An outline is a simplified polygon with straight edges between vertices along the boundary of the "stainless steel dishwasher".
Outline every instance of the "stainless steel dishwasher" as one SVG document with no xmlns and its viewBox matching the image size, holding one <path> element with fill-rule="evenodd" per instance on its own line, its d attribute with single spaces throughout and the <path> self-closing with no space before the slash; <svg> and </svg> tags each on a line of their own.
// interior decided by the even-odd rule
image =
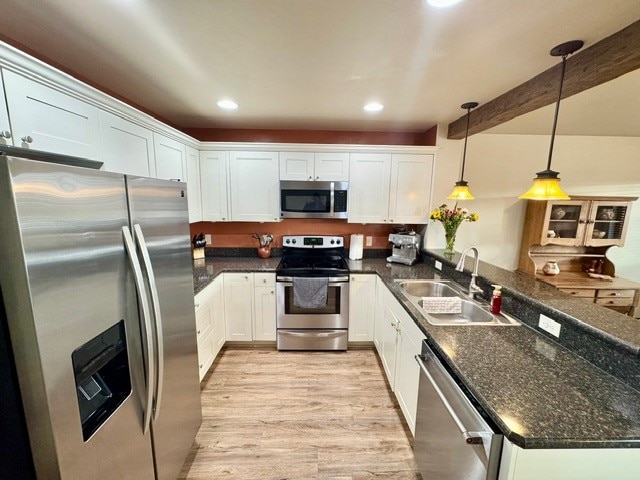
<svg viewBox="0 0 640 480">
<path fill-rule="evenodd" d="M 421 369 L 420 376 L 414 447 L 414 452 L 419 469 L 424 479 L 471 480 L 490 480 L 497 479 L 502 445 L 503 435 L 495 432 L 482 417 L 467 396 L 450 375 L 425 341 L 423 341 L 422 354 L 416 357 Z"/>
</svg>

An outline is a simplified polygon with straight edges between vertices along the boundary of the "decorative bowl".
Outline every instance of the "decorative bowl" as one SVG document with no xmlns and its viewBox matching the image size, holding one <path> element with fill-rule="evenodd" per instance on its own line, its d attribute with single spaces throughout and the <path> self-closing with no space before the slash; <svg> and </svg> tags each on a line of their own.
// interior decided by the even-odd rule
<svg viewBox="0 0 640 480">
<path fill-rule="evenodd" d="M 593 238 L 601 239 L 605 237 L 606 235 L 606 231 L 597 230 L 593 230 L 592 237 Z"/>
</svg>

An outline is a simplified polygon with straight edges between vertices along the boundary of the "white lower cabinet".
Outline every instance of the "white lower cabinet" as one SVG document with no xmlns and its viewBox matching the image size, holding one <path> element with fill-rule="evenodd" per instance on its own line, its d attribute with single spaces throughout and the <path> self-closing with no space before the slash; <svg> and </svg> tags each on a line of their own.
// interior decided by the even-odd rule
<svg viewBox="0 0 640 480">
<path fill-rule="evenodd" d="M 252 326 L 253 320 L 254 290 L 253 273 L 224 273 L 224 287 L 226 327 L 226 340 L 230 342 L 234 342 L 238 341 L 245 342 L 253 340 L 253 330 Z"/>
<path fill-rule="evenodd" d="M 225 325 L 223 285 L 223 279 L 220 275 L 215 280 L 199 293 L 195 297 L 195 304 L 196 326 L 198 350 L 199 369 L 200 381 L 202 379 L 212 364 L 223 345 L 225 341 Z"/>
<path fill-rule="evenodd" d="M 503 443 L 503 450 L 501 459 L 498 480 L 601 480 L 605 479 L 628 480 L 637 479 L 640 468 L 640 451 L 636 448 L 535 449 L 522 449 L 505 439 Z"/>
<path fill-rule="evenodd" d="M 254 273 L 254 305 L 253 328 L 253 340 L 262 341 L 276 341 L 276 307 L 275 284 L 275 274 L 271 273 Z"/>
<path fill-rule="evenodd" d="M 371 342 L 374 338 L 374 323 L 377 275 L 373 274 L 359 274 L 350 276 L 349 291 L 349 328 L 348 339 L 350 342 L 365 341 Z"/>
<path fill-rule="evenodd" d="M 378 311 L 379 317 L 375 320 L 374 341 L 390 385 L 395 394 L 412 434 L 415 434 L 415 420 L 419 381 L 419 368 L 414 357 L 420 353 L 422 341 L 426 338 L 409 315 L 382 282 L 378 282 Z"/>
<path fill-rule="evenodd" d="M 156 177 L 153 137 L 152 131 L 108 112 L 100 111 L 100 123 L 102 135 L 102 143 L 104 170 L 126 174 L 148 177 Z"/>
</svg>

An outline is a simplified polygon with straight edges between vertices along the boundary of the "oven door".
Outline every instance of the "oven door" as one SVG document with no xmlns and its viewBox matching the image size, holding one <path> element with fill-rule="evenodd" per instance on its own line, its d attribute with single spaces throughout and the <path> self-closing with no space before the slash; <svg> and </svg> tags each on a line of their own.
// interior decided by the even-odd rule
<svg viewBox="0 0 640 480">
<path fill-rule="evenodd" d="M 278 280 L 276 285 L 277 297 L 277 328 L 294 329 L 348 329 L 349 298 L 348 291 L 349 284 L 347 276 L 347 281 L 330 281 L 328 286 L 327 299 L 327 305 L 320 308 L 304 308 L 296 307 L 293 302 L 293 282 Z"/>
</svg>

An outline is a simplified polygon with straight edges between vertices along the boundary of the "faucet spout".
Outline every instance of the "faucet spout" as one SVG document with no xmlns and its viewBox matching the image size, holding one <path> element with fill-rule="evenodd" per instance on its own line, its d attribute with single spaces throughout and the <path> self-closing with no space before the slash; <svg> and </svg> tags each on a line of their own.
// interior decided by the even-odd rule
<svg viewBox="0 0 640 480">
<path fill-rule="evenodd" d="M 474 299 L 476 294 L 480 294 L 484 291 L 477 285 L 476 280 L 478 272 L 479 262 L 479 256 L 477 247 L 473 246 L 468 246 L 462 251 L 460 259 L 455 269 L 460 272 L 464 271 L 464 266 L 466 257 L 471 250 L 474 255 L 474 263 L 473 270 L 471 275 L 471 279 L 468 292 L 468 296 L 472 299 Z"/>
</svg>

